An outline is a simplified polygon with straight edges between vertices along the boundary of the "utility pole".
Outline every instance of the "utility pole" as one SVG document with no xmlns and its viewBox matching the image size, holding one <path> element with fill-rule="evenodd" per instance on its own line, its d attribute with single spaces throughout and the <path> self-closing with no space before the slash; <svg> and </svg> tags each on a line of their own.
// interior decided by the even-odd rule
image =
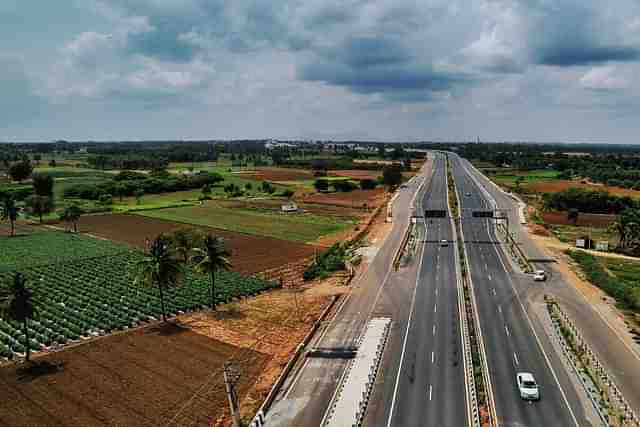
<svg viewBox="0 0 640 427">
<path fill-rule="evenodd" d="M 239 410 L 238 400 L 235 387 L 240 377 L 238 370 L 233 366 L 231 362 L 225 362 L 224 367 L 224 380 L 230 408 L 231 415 L 234 427 L 241 427 L 241 420 Z"/>
</svg>

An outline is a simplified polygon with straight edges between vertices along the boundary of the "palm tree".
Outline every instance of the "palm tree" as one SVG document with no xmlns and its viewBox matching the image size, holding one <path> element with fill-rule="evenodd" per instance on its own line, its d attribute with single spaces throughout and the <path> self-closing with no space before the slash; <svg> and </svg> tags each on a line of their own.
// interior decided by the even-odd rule
<svg viewBox="0 0 640 427">
<path fill-rule="evenodd" d="M 15 221 L 17 220 L 19 211 L 16 205 L 15 200 L 12 196 L 6 196 L 3 200 L 1 208 L 1 219 L 4 221 L 9 220 L 11 224 L 11 236 L 15 236 Z"/>
<path fill-rule="evenodd" d="M 148 251 L 142 260 L 137 263 L 138 270 L 134 284 L 141 283 L 148 286 L 157 286 L 159 291 L 163 319 L 166 323 L 166 313 L 164 301 L 164 294 L 166 290 L 178 286 L 180 280 L 184 272 L 180 261 L 177 256 L 170 237 L 164 234 L 160 234 L 151 244 Z"/>
<path fill-rule="evenodd" d="M 81 216 L 85 212 L 77 205 L 73 204 L 68 206 L 60 213 L 59 217 L 61 221 L 67 222 L 71 222 L 73 225 L 74 232 L 77 233 L 77 222 Z"/>
<path fill-rule="evenodd" d="M 36 312 L 32 291 L 26 287 L 27 279 L 20 273 L 15 273 L 10 286 L 7 304 L 4 309 L 8 317 L 23 324 L 23 330 L 25 337 L 26 361 L 30 362 L 30 343 L 28 325 L 28 320 L 33 318 Z"/>
<path fill-rule="evenodd" d="M 204 240 L 201 248 L 194 249 L 195 254 L 193 258 L 196 271 L 209 274 L 211 279 L 211 308 L 215 311 L 215 275 L 216 271 L 221 269 L 226 270 L 230 270 L 231 264 L 228 258 L 231 254 L 225 247 L 224 238 L 208 235 Z"/>
<path fill-rule="evenodd" d="M 185 264 L 188 263 L 192 249 L 203 243 L 203 235 L 199 230 L 188 228 L 180 228 L 172 233 L 171 237 L 176 251 L 182 259 Z"/>
</svg>

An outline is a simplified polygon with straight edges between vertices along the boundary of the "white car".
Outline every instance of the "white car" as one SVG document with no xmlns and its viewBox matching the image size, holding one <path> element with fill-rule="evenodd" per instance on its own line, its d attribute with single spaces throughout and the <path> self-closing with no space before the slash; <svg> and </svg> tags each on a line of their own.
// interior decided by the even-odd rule
<svg viewBox="0 0 640 427">
<path fill-rule="evenodd" d="M 466 192 L 465 195 L 466 197 L 470 197 L 471 195 L 471 193 L 470 192 Z"/>
<path fill-rule="evenodd" d="M 442 239 L 440 243 L 441 248 L 442 247 L 444 247 L 448 246 L 448 241 L 446 239 Z"/>
<path fill-rule="evenodd" d="M 534 281 L 545 281 L 546 279 L 546 274 L 544 270 L 536 270 L 534 273 L 533 277 Z"/>
<path fill-rule="evenodd" d="M 539 388 L 532 374 L 525 372 L 520 372 L 516 374 L 517 385 L 521 398 L 527 400 L 540 400 L 540 395 Z"/>
</svg>

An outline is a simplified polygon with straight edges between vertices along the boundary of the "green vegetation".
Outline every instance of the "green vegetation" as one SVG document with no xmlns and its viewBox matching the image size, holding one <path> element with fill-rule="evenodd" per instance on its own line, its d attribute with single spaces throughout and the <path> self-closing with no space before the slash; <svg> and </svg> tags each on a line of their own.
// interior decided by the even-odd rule
<svg viewBox="0 0 640 427">
<path fill-rule="evenodd" d="M 519 178 L 521 183 L 537 182 L 558 179 L 559 171 L 547 169 L 542 169 L 526 171 L 514 171 L 502 169 L 488 169 L 490 170 L 483 169 L 496 183 L 508 187 L 514 187 Z"/>
<path fill-rule="evenodd" d="M 29 340 L 25 341 L 24 324 L 5 314 L 0 317 L 0 357 L 11 358 L 26 351 L 24 343 L 29 342 L 29 349 L 40 350 L 55 343 L 62 344 L 85 337 L 103 334 L 118 329 L 125 329 L 160 317 L 165 312 L 171 316 L 185 311 L 203 309 L 211 300 L 211 284 L 209 275 L 185 269 L 181 286 L 165 287 L 162 301 L 158 287 L 146 287 L 133 282 L 146 255 L 123 246 L 87 237 L 58 232 L 45 232 L 22 237 L 0 239 L 0 263 L 6 270 L 0 272 L 0 294 L 7 295 L 17 269 L 28 279 L 27 286 L 33 292 L 35 315 L 28 325 Z M 255 294 L 276 285 L 257 278 L 248 278 L 232 272 L 218 271 L 216 275 L 215 303 L 228 302 L 237 297 Z"/>
<path fill-rule="evenodd" d="M 615 235 L 609 230 L 605 228 L 600 228 L 564 225 L 555 225 L 547 224 L 546 227 L 562 242 L 571 244 L 575 244 L 576 239 L 586 236 L 590 236 L 591 239 L 595 241 L 608 241 L 611 245 L 615 240 Z"/>
<path fill-rule="evenodd" d="M 295 213 L 284 214 L 270 210 L 225 207 L 215 202 L 206 202 L 200 206 L 143 211 L 138 214 L 154 218 L 169 220 L 190 224 L 224 229 L 226 230 L 289 240 L 306 242 L 344 230 L 350 223 L 338 218 L 321 216 L 309 214 Z"/>
<path fill-rule="evenodd" d="M 573 260 L 577 262 L 589 281 L 600 288 L 615 299 L 622 308 L 630 309 L 636 312 L 640 311 L 640 261 L 635 261 L 595 256 L 583 251 L 577 250 L 567 250 L 566 252 Z"/>
<path fill-rule="evenodd" d="M 567 190 L 555 193 L 544 193 L 542 201 L 544 210 L 551 210 L 566 211 L 570 209 L 576 209 L 580 212 L 587 213 L 619 213 L 628 208 L 635 208 L 640 206 L 640 203 L 627 196 L 622 197 L 611 194 L 606 191 L 596 191 L 577 188 L 569 188 Z"/>
<path fill-rule="evenodd" d="M 345 263 L 352 255 L 347 244 L 336 243 L 323 253 L 315 258 L 314 263 L 304 272 L 303 277 L 305 281 L 313 280 L 317 277 L 324 278 L 328 277 L 331 273 L 345 269 Z"/>
<path fill-rule="evenodd" d="M 9 237 L 0 237 L 0 271 L 20 270 L 27 267 L 50 264 L 62 263 L 81 258 L 87 258 L 104 257 L 128 251 L 127 246 L 107 241 L 102 241 L 86 236 L 60 232 L 38 232 L 27 236 Z"/>
</svg>

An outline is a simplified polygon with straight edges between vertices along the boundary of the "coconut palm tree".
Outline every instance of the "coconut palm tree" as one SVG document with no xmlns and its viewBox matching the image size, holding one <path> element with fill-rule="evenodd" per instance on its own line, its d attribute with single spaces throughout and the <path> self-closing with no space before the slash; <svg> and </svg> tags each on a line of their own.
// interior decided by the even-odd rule
<svg viewBox="0 0 640 427">
<path fill-rule="evenodd" d="M 59 217 L 61 221 L 67 222 L 71 222 L 73 225 L 74 232 L 77 233 L 77 222 L 81 216 L 85 212 L 77 205 L 73 204 L 64 208 L 64 210 L 60 213 Z"/>
<path fill-rule="evenodd" d="M 188 228 L 180 228 L 172 233 L 171 236 L 175 249 L 177 253 L 185 264 L 189 262 L 190 256 L 193 249 L 198 246 L 201 245 L 204 239 L 203 233 L 196 229 Z"/>
<path fill-rule="evenodd" d="M 3 200 L 0 208 L 2 221 L 9 220 L 11 225 L 11 236 L 15 236 L 15 221 L 17 220 L 19 211 L 14 199 L 13 196 L 6 196 Z"/>
<path fill-rule="evenodd" d="M 170 237 L 164 234 L 160 234 L 150 245 L 144 257 L 137 264 L 137 275 L 134 284 L 142 284 L 153 287 L 156 286 L 159 291 L 163 321 L 166 321 L 166 313 L 164 301 L 165 292 L 169 289 L 178 286 L 184 272 L 181 262 L 177 256 Z"/>
<path fill-rule="evenodd" d="M 32 291 L 26 287 L 27 279 L 20 273 L 15 273 L 11 281 L 6 304 L 3 308 L 8 317 L 23 324 L 23 332 L 25 337 L 26 361 L 30 362 L 30 343 L 28 325 L 28 321 L 33 318 L 36 312 Z"/>
<path fill-rule="evenodd" d="M 228 258 L 231 254 L 225 247 L 224 239 L 216 236 L 208 235 L 203 242 L 202 247 L 194 249 L 195 254 L 192 258 L 196 271 L 209 274 L 211 279 L 211 308 L 215 311 L 215 275 L 217 270 L 229 270 L 231 267 L 231 263 Z"/>
</svg>

